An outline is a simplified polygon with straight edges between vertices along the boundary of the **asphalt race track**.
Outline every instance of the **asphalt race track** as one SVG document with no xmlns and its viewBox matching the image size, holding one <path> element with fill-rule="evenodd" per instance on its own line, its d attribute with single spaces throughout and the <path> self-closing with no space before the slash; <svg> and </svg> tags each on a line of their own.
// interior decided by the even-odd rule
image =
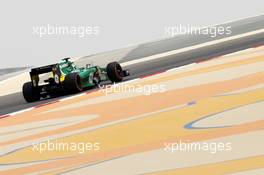
<svg viewBox="0 0 264 175">
<path fill-rule="evenodd" d="M 223 42 L 218 44 L 209 45 L 205 47 L 192 50 L 167 56 L 163 56 L 158 59 L 139 63 L 126 66 L 126 68 L 130 70 L 131 76 L 126 80 L 128 80 L 167 70 L 171 68 L 182 66 L 188 64 L 205 60 L 248 48 L 258 46 L 264 44 L 264 32 L 262 32 L 254 35 Z M 223 38 L 223 36 L 213 38 L 209 36 L 204 36 L 197 35 L 193 36 L 182 36 L 154 42 L 149 44 L 144 44 L 137 47 L 121 58 L 116 58 L 110 53 L 106 53 L 104 57 L 111 58 L 109 61 L 116 60 L 122 62 L 121 63 L 137 59 L 151 55 L 161 53 L 172 50 L 195 45 L 206 42 L 208 42 Z M 23 98 L 21 92 L 10 94 L 0 97 L 0 115 L 3 115 L 34 106 L 49 102 L 56 99 L 43 100 L 43 101 L 27 104 Z M 226 24 L 232 26 L 232 33 L 229 37 L 234 35 L 243 34 L 243 33 L 262 29 L 264 25 L 264 16 L 255 17 Z M 77 65 L 83 65 L 90 62 L 89 57 L 85 57 L 77 60 Z M 107 64 L 105 60 L 103 64 Z M 17 86 L 22 87 L 22 84 Z M 95 56 L 92 58 L 96 60 Z M 98 61 L 100 63 L 102 59 Z"/>
</svg>

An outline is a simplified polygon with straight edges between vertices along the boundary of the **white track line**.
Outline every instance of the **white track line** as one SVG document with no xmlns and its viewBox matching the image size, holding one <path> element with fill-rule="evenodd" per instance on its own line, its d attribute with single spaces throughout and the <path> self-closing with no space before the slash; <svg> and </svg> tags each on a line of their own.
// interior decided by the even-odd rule
<svg viewBox="0 0 264 175">
<path fill-rule="evenodd" d="M 198 63 L 189 63 L 191 64 L 184 65 L 180 67 L 176 67 L 168 70 L 165 72 L 171 72 L 176 70 L 180 70 L 188 67 L 191 67 L 197 64 Z"/>
<path fill-rule="evenodd" d="M 28 71 L 24 71 L 26 72 L 21 72 L 20 74 L 13 76 L 7 78 L 1 81 L 0 80 L 0 85 L 5 83 L 11 80 L 19 77 L 20 76 L 24 76 L 22 75 L 28 74 Z"/>
<path fill-rule="evenodd" d="M 255 48 L 247 48 L 249 49 L 242 50 L 228 54 L 221 56 L 223 57 L 227 57 L 241 54 L 249 52 L 253 50 Z"/>
</svg>

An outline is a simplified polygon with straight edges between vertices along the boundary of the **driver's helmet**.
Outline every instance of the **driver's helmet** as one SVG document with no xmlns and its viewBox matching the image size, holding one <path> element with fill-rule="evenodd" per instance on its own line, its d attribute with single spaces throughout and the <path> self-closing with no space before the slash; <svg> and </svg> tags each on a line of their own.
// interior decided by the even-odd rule
<svg viewBox="0 0 264 175">
<path fill-rule="evenodd" d="M 60 67 L 65 68 L 70 66 L 69 62 L 65 62 L 60 65 L 62 66 Z"/>
</svg>

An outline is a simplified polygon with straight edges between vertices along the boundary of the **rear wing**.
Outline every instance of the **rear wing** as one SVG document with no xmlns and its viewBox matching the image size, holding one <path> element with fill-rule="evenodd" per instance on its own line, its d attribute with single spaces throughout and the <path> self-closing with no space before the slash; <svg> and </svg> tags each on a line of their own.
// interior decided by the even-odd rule
<svg viewBox="0 0 264 175">
<path fill-rule="evenodd" d="M 53 73 L 58 70 L 59 66 L 58 64 L 51 64 L 53 65 L 42 66 L 44 67 L 39 67 L 31 69 L 30 74 L 31 80 L 32 82 L 34 87 L 37 87 L 39 83 L 39 75 L 42 74 L 46 73 L 53 72 Z"/>
<path fill-rule="evenodd" d="M 31 69 L 31 70 L 30 74 L 35 75 L 37 75 L 50 72 L 52 71 L 55 66 L 56 68 L 58 64 L 51 64 L 53 65 L 42 66 L 44 67 L 39 67 Z"/>
</svg>

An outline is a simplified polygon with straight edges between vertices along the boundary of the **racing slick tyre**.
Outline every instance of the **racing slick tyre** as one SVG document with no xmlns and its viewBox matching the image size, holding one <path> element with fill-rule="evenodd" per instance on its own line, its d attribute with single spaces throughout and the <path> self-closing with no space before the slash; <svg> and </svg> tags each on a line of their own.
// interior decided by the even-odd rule
<svg viewBox="0 0 264 175">
<path fill-rule="evenodd" d="M 24 83 L 24 84 L 22 89 L 24 98 L 27 102 L 32 102 L 39 101 L 40 99 L 40 93 L 38 89 L 33 87 L 33 86 L 32 82 L 28 82 Z"/>
<path fill-rule="evenodd" d="M 121 65 L 117 62 L 112 62 L 108 64 L 106 68 L 107 74 L 109 79 L 113 82 L 119 82 L 123 80 L 123 75 L 122 77 L 123 71 Z"/>
<path fill-rule="evenodd" d="M 67 93 L 74 93 L 81 92 L 82 90 L 81 79 L 79 74 L 77 73 L 71 73 L 67 75 L 66 75 L 64 83 L 64 87 Z"/>
</svg>

